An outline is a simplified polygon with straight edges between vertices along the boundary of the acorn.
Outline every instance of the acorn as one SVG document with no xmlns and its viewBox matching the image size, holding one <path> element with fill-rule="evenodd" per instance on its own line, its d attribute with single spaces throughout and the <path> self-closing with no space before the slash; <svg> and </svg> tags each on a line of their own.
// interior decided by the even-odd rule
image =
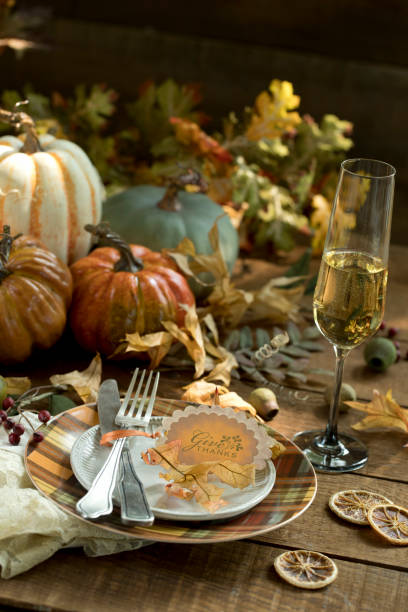
<svg viewBox="0 0 408 612">
<path fill-rule="evenodd" d="M 346 383 L 342 383 L 341 388 L 340 395 L 340 399 L 339 412 L 342 413 L 347 412 L 350 408 L 344 402 L 350 401 L 354 401 L 358 398 L 355 389 L 351 385 Z M 328 405 L 330 405 L 334 392 L 334 386 L 327 386 L 325 392 L 324 396 Z"/>
<path fill-rule="evenodd" d="M 384 371 L 397 360 L 397 350 L 394 344 L 390 339 L 383 337 L 376 337 L 368 341 L 364 349 L 364 358 L 368 366 L 375 371 Z"/>
<path fill-rule="evenodd" d="M 270 389 L 265 387 L 261 387 L 252 391 L 249 397 L 249 403 L 255 408 L 257 412 L 263 419 L 267 421 L 271 420 L 278 414 L 279 410 L 279 405 L 278 405 L 275 393 Z"/>
</svg>

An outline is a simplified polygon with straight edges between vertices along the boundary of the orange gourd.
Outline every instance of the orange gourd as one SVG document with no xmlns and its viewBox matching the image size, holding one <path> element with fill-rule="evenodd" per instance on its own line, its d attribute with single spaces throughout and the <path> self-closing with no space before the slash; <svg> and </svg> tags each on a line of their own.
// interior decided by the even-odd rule
<svg viewBox="0 0 408 612">
<path fill-rule="evenodd" d="M 194 306 L 195 300 L 186 280 L 178 270 L 172 259 L 143 246 L 129 245 L 116 234 L 101 226 L 87 226 L 88 230 L 103 237 L 103 241 L 114 246 L 98 247 L 88 255 L 74 263 L 71 267 L 74 283 L 73 301 L 70 311 L 70 322 L 76 341 L 86 350 L 112 357 L 118 353 L 127 333 L 139 332 L 141 335 L 164 330 L 160 322 L 167 320 L 171 320 L 181 327 L 185 319 L 186 307 Z M 120 353 L 120 357 L 133 357 L 134 353 Z"/>
<path fill-rule="evenodd" d="M 10 228 L 5 225 L 0 243 L 0 363 L 7 364 L 25 361 L 35 349 L 48 349 L 59 339 L 66 325 L 67 311 L 72 297 L 72 280 L 69 268 L 38 240 L 28 236 L 21 236 L 13 239 L 10 234 Z"/>
</svg>

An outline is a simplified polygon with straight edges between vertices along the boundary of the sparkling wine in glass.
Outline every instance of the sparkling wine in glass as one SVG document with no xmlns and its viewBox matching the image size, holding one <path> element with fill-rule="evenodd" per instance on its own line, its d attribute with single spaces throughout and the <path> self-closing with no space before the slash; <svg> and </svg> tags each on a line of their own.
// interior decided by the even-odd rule
<svg viewBox="0 0 408 612">
<path fill-rule="evenodd" d="M 336 359 L 335 386 L 331 404 L 328 423 L 324 431 L 309 431 L 296 434 L 293 441 L 303 450 L 317 470 L 327 472 L 348 472 L 362 467 L 367 462 L 367 449 L 359 440 L 351 436 L 337 433 L 340 393 L 345 359 L 350 350 L 359 345 L 376 332 L 381 323 L 384 311 L 391 221 L 394 188 L 395 170 L 391 165 L 377 160 L 361 159 L 350 159 L 342 163 L 313 301 L 314 319 L 319 330 L 333 346 Z"/>
</svg>

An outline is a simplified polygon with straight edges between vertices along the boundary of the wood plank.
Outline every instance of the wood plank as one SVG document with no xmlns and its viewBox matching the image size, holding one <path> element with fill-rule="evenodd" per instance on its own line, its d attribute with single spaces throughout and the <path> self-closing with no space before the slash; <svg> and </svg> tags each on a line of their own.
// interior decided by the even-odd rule
<svg viewBox="0 0 408 612">
<path fill-rule="evenodd" d="M 331 495 L 339 490 L 354 489 L 362 489 L 374 491 L 382 494 L 398 505 L 408 508 L 408 485 L 400 483 L 366 477 L 355 473 L 338 475 L 319 474 L 317 495 L 311 507 L 293 522 L 275 531 L 271 531 L 256 539 L 275 545 L 286 546 L 290 543 L 291 547 L 317 550 L 326 554 L 352 560 L 408 570 L 408 559 L 406 547 L 393 545 L 380 538 L 372 528 L 352 524 L 338 517 L 328 508 L 328 501 Z"/>
<path fill-rule="evenodd" d="M 318 0 L 311 0 L 306 4 L 301 0 L 293 0 L 290 13 L 282 3 L 259 0 L 249 3 L 245 0 L 235 0 L 231 2 L 208 2 L 204 11 L 200 5 L 183 0 L 175 0 L 170 4 L 162 1 L 157 2 L 119 3 L 113 12 L 110 0 L 89 0 L 77 3 L 48 0 L 42 0 L 42 5 L 51 5 L 54 16 L 69 18 L 154 28 L 161 31 L 193 36 L 201 36 L 239 41 L 244 43 L 259 44 L 324 54 L 342 58 L 362 59 L 381 62 L 406 64 L 407 48 L 405 32 L 408 15 L 406 4 L 401 0 L 393 0 L 384 12 L 381 0 L 343 0 L 341 6 L 334 0 L 328 0 L 323 4 Z M 347 45 L 343 43 L 347 31 Z"/>
<path fill-rule="evenodd" d="M 114 610 L 119 612 L 137 609 L 147 612 L 179 612 L 180 608 L 192 612 L 213 611 L 234 612 L 238 610 L 279 610 L 283 612 L 330 609 L 369 612 L 376 608 L 387 610 L 403 610 L 408 597 L 408 581 L 404 572 L 375 566 L 334 559 L 339 568 L 339 576 L 335 582 L 320 591 L 310 592 L 288 585 L 277 576 L 273 568 L 273 559 L 282 552 L 282 548 L 246 542 L 235 542 L 223 544 L 191 546 L 155 544 L 140 551 L 93 559 L 86 558 L 79 550 L 60 551 L 51 559 L 31 571 L 12 580 L 0 582 L 0 603 L 35 609 L 50 609 L 61 612 L 98 610 L 102 612 Z M 292 548 L 292 542 L 285 542 L 284 549 Z"/>
</svg>

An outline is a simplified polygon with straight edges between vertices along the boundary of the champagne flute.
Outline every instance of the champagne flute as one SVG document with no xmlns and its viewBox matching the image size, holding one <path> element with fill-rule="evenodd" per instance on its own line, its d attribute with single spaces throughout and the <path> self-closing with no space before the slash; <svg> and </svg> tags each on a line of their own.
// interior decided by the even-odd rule
<svg viewBox="0 0 408 612">
<path fill-rule="evenodd" d="M 336 362 L 334 391 L 330 407 L 329 418 L 325 431 L 309 431 L 296 434 L 293 441 L 302 449 L 317 470 L 327 472 L 348 472 L 362 467 L 367 462 L 367 450 L 363 443 L 351 436 L 337 433 L 340 393 L 341 389 L 344 361 L 350 350 L 359 345 L 376 332 L 383 318 L 387 275 L 388 255 L 394 187 L 395 169 L 385 162 L 367 159 L 349 159 L 342 163 L 334 202 L 330 219 L 313 302 L 314 319 L 319 330 L 334 347 Z"/>
</svg>

